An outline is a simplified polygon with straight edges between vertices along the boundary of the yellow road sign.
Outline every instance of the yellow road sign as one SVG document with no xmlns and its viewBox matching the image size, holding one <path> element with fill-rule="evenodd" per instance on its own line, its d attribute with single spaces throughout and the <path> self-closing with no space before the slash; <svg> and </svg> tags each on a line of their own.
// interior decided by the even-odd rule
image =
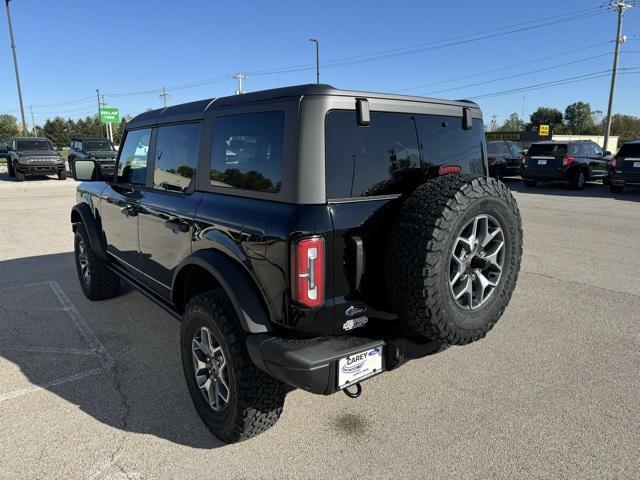
<svg viewBox="0 0 640 480">
<path fill-rule="evenodd" d="M 539 132 L 538 132 L 540 136 L 548 136 L 550 132 L 550 128 L 549 125 L 540 125 L 539 128 Z"/>
</svg>

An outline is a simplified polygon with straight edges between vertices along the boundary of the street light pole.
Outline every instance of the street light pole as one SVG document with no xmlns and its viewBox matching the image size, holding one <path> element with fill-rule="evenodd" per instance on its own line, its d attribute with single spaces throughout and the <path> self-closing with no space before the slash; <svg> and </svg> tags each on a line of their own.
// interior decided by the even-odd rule
<svg viewBox="0 0 640 480">
<path fill-rule="evenodd" d="M 625 10 L 634 6 L 624 1 L 617 1 L 615 2 L 611 2 L 611 6 L 616 8 L 617 12 L 617 30 L 616 34 L 611 83 L 608 104 L 607 116 L 605 126 L 603 148 L 606 152 L 608 145 L 611 128 L 613 103 L 615 91 L 619 57 L 620 44 L 627 40 L 622 35 L 622 20 Z"/>
<path fill-rule="evenodd" d="M 22 96 L 19 74 L 16 53 L 16 49 L 14 39 L 12 23 L 9 4 L 10 0 L 5 0 L 8 21 L 12 52 L 18 93 L 21 114 L 21 118 L 23 131 L 23 135 L 27 134 L 26 124 Z"/>
<path fill-rule="evenodd" d="M 315 43 L 316 55 L 316 83 L 318 84 L 320 83 L 319 56 L 319 40 L 314 38 L 310 38 L 309 41 Z"/>
</svg>

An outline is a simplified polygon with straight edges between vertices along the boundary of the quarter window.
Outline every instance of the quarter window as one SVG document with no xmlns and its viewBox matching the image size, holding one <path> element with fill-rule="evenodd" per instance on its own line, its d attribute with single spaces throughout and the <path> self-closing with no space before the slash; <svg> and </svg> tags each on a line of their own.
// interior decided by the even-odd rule
<svg viewBox="0 0 640 480">
<path fill-rule="evenodd" d="M 218 117 L 215 121 L 210 181 L 213 186 L 229 187 L 262 192 L 278 192 L 281 186 L 283 155 L 284 111 L 274 111 Z"/>
<path fill-rule="evenodd" d="M 138 130 L 132 130 L 128 132 L 120 155 L 117 177 L 118 183 L 124 183 L 144 185 L 146 180 L 147 161 L 151 136 L 151 129 L 142 129 Z"/>
<path fill-rule="evenodd" d="M 191 124 L 171 125 L 158 128 L 155 153 L 155 159 L 153 181 L 153 187 L 157 189 L 178 192 L 185 192 L 189 187 L 195 175 L 197 160 L 199 141 L 200 124 L 193 123 Z"/>
</svg>

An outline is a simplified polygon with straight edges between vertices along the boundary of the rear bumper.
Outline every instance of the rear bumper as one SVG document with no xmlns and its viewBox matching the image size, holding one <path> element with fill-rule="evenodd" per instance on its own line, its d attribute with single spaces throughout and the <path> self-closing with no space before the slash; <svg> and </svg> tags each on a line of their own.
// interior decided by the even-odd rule
<svg viewBox="0 0 640 480">
<path fill-rule="evenodd" d="M 617 186 L 640 186 L 640 175 L 634 174 L 617 173 L 610 176 L 610 181 L 612 185 Z"/>
<path fill-rule="evenodd" d="M 573 174 L 571 170 L 560 169 L 546 170 L 538 170 L 527 168 L 523 169 L 521 174 L 522 178 L 527 180 L 546 181 L 570 181 Z"/>
<path fill-rule="evenodd" d="M 402 337 L 388 338 L 370 338 L 350 336 L 335 336 L 306 339 L 286 339 L 264 334 L 255 334 L 248 337 L 247 346 L 250 357 L 256 366 L 273 377 L 289 385 L 317 394 L 329 395 L 338 391 L 338 361 L 342 358 L 378 347 L 383 347 L 383 372 L 395 369 L 408 361 L 441 351 L 446 347 L 443 342 Z"/>
<path fill-rule="evenodd" d="M 504 167 L 504 175 L 507 176 L 516 176 L 521 175 L 522 169 L 520 165 L 508 165 Z"/>
</svg>

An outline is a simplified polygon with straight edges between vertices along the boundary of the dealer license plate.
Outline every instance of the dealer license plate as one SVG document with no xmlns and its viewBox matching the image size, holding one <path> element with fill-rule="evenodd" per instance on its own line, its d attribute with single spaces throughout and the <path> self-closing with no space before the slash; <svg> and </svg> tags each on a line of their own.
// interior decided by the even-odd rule
<svg viewBox="0 0 640 480">
<path fill-rule="evenodd" d="M 640 161 L 636 161 L 638 162 L 634 162 L 633 167 L 636 168 L 640 168 Z"/>
<path fill-rule="evenodd" d="M 538 165 L 545 165 L 547 164 L 547 160 L 538 160 Z"/>
<path fill-rule="evenodd" d="M 377 374 L 383 371 L 382 362 L 383 347 L 380 345 L 369 350 L 357 353 L 340 359 L 338 363 L 338 388 L 341 389 Z"/>
</svg>

